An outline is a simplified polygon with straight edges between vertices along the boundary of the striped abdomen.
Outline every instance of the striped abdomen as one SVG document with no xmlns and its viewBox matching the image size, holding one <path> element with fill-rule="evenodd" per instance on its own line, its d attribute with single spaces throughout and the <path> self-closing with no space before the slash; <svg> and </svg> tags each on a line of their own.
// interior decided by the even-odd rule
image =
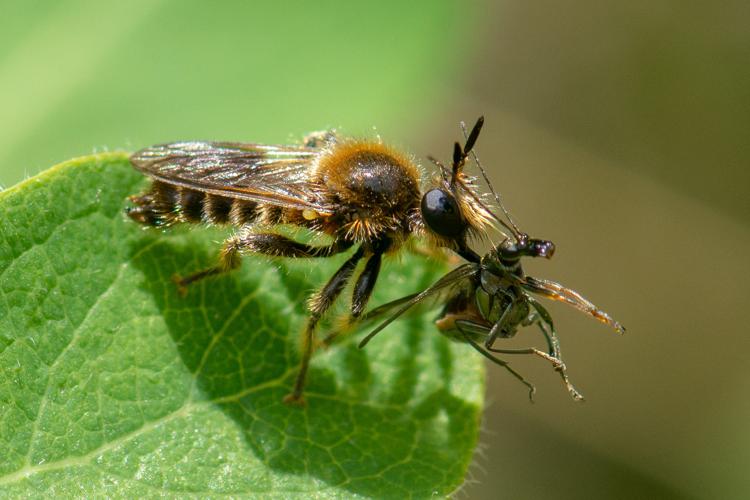
<svg viewBox="0 0 750 500">
<path fill-rule="evenodd" d="M 215 224 L 232 224 L 240 226 L 253 222 L 258 216 L 258 206 L 256 202 L 225 197 L 209 194 L 199 191 L 170 185 L 163 182 L 154 181 L 149 191 L 142 195 L 129 198 L 136 205 L 128 210 L 129 217 L 142 224 L 150 226 L 162 227 L 181 222 L 196 223 L 201 222 Z"/>
</svg>

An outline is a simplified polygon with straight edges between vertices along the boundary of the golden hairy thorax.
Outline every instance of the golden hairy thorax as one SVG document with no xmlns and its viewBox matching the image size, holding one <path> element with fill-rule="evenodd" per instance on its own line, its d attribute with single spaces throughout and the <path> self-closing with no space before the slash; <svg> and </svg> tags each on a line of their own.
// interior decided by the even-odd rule
<svg viewBox="0 0 750 500">
<path fill-rule="evenodd" d="M 346 238 L 355 241 L 371 240 L 382 235 L 388 235 L 400 241 L 410 233 L 409 220 L 413 211 L 417 209 L 420 195 L 419 172 L 411 160 L 391 148 L 377 142 L 349 141 L 336 144 L 320 156 L 314 175 L 315 182 L 324 186 L 328 203 L 337 207 L 336 213 L 323 224 L 323 230 L 328 226 L 344 232 Z"/>
</svg>

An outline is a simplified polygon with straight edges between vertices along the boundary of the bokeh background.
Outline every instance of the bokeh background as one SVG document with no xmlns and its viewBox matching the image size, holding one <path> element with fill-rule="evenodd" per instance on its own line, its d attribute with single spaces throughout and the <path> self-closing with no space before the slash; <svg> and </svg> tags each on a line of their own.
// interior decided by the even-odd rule
<svg viewBox="0 0 750 500">
<path fill-rule="evenodd" d="M 276 142 L 292 141 L 309 131 L 335 126 L 353 135 L 377 134 L 422 158 L 429 153 L 446 158 L 459 135 L 458 122 L 485 114 L 488 123 L 477 147 L 497 186 L 523 230 L 558 243 L 554 260 L 528 264 L 528 273 L 560 281 L 584 293 L 629 327 L 623 338 L 562 305 L 551 304 L 571 377 L 588 398 L 585 404 L 572 403 L 549 367 L 535 359 L 513 361 L 538 387 L 537 403 L 529 405 L 523 389 L 501 370 L 491 369 L 482 444 L 466 486 L 456 496 L 468 498 L 747 498 L 750 494 L 750 329 L 747 322 L 750 274 L 750 4 L 741 0 L 709 1 L 505 1 L 251 2 L 42 0 L 1 3 L 0 32 L 0 184 L 7 186 L 69 157 L 110 149 L 131 150 L 158 142 L 195 138 Z"/>
</svg>

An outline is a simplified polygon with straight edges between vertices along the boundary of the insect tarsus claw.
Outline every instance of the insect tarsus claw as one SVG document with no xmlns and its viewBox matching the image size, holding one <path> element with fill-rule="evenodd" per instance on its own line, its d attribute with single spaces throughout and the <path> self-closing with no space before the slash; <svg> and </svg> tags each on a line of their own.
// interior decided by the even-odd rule
<svg viewBox="0 0 750 500">
<path fill-rule="evenodd" d="M 530 385 L 529 388 L 529 400 L 531 404 L 535 403 L 534 396 L 536 391 L 536 387 L 532 385 Z"/>
<path fill-rule="evenodd" d="M 295 406 L 302 407 L 306 406 L 306 401 L 302 395 L 298 395 L 294 393 L 286 395 L 283 399 L 284 404 L 291 406 Z"/>
<path fill-rule="evenodd" d="M 176 284 L 178 294 L 182 297 L 185 297 L 187 294 L 187 287 L 183 279 L 180 275 L 176 274 L 172 276 L 172 281 Z"/>
</svg>

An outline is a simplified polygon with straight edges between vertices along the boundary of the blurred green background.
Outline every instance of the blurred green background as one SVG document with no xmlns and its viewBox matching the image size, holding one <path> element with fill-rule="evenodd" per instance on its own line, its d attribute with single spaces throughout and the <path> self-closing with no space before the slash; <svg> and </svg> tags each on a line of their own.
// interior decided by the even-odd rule
<svg viewBox="0 0 750 500">
<path fill-rule="evenodd" d="M 110 149 L 132 150 L 158 142 L 198 138 L 263 142 L 289 142 L 309 131 L 335 126 L 350 134 L 373 134 L 373 125 L 384 139 L 418 156 L 449 157 L 451 143 L 459 137 L 458 122 L 485 114 L 488 122 L 477 148 L 523 230 L 558 243 L 554 260 L 529 263 L 528 273 L 560 281 L 582 292 L 629 327 L 622 339 L 565 306 L 552 305 L 570 374 L 589 401 L 574 405 L 549 367 L 533 359 L 513 361 L 538 387 L 537 404 L 528 404 L 523 389 L 501 370 L 491 370 L 482 444 L 467 484 L 456 496 L 470 498 L 747 498 L 750 493 L 750 405 L 749 330 L 742 312 L 748 305 L 750 221 L 750 3 L 734 0 L 711 4 L 695 1 L 474 2 L 443 1 L 315 2 L 217 2 L 136 0 L 128 2 L 68 1 L 1 2 L 0 32 L 0 184 L 7 186 L 69 157 Z"/>
</svg>

